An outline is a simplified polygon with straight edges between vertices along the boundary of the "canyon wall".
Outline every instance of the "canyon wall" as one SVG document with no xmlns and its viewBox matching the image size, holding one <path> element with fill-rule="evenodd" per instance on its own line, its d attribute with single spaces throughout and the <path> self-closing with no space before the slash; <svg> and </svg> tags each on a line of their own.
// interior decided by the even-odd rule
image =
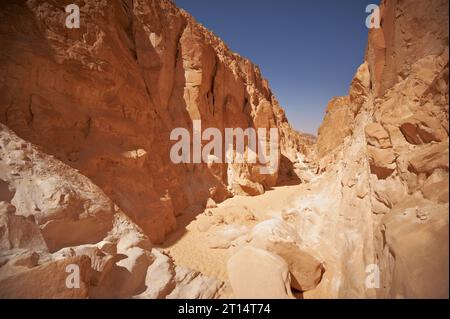
<svg viewBox="0 0 450 319">
<path fill-rule="evenodd" d="M 170 140 L 170 132 L 176 127 L 187 128 L 193 137 L 192 120 L 201 120 L 202 129 L 215 126 L 223 133 L 225 128 L 278 128 L 280 139 L 278 149 L 283 174 L 296 178 L 293 165 L 302 146 L 302 136 L 292 130 L 284 114 L 258 67 L 229 49 L 221 40 L 168 0 L 73 1 L 80 7 L 80 29 L 70 29 L 65 26 L 67 14 L 64 10 L 67 1 L 3 1 L 0 22 L 0 120 L 17 134 L 85 175 L 104 191 L 154 242 L 161 242 L 176 226 L 176 217 L 189 207 L 204 205 L 209 198 L 218 202 L 236 194 L 256 195 L 277 184 L 278 173 L 261 174 L 256 164 L 222 164 L 212 161 L 200 164 L 173 164 L 170 159 L 170 148 L 175 142 Z"/>
<path fill-rule="evenodd" d="M 300 182 L 304 179 L 299 154 L 306 155 L 315 138 L 294 131 L 257 66 L 230 50 L 221 40 L 168 0 L 73 1 L 80 7 L 80 29 L 66 29 L 66 1 L 2 1 L 0 13 L 0 198 L 0 297 L 55 298 L 214 298 L 221 294 L 223 282 L 175 264 L 173 258 L 157 247 L 177 225 L 177 217 L 188 211 L 201 211 L 204 207 L 236 195 L 257 195 L 280 183 Z M 171 147 L 176 143 L 169 138 L 174 128 L 185 128 L 194 139 L 193 122 L 200 119 L 203 132 L 208 127 L 217 128 L 224 135 L 225 128 L 276 128 L 280 143 L 273 143 L 267 135 L 264 139 L 279 157 L 273 172 L 264 175 L 256 163 L 218 163 L 213 159 L 203 163 L 172 163 L 170 157 Z M 67 278 L 73 265 L 78 265 L 80 277 L 79 289 L 68 289 Z"/>
<path fill-rule="evenodd" d="M 320 170 L 337 190 L 332 190 L 337 201 L 328 209 L 335 209 L 336 213 L 330 212 L 320 219 L 326 224 L 321 235 L 325 242 L 331 238 L 336 239 L 337 246 L 318 247 L 334 261 L 330 272 L 336 274 L 324 293 L 332 296 L 353 297 L 448 297 L 448 181 L 449 142 L 448 137 L 448 1 L 442 0 L 426 1 L 393 1 L 381 2 L 381 28 L 370 30 L 365 62 L 359 68 L 352 82 L 348 96 L 335 98 L 330 103 L 318 136 L 316 151 Z M 372 289 L 360 284 L 373 270 L 371 264 L 379 267 L 381 278 L 380 289 Z"/>
<path fill-rule="evenodd" d="M 210 298 L 236 296 L 327 298 L 387 298 L 448 297 L 448 168 L 449 164 L 448 115 L 448 1 L 389 0 L 381 3 L 381 28 L 370 30 L 365 60 L 356 71 L 347 96 L 331 99 L 317 138 L 294 131 L 256 65 L 232 52 L 221 40 L 168 0 L 75 1 L 81 9 L 80 29 L 65 28 L 65 1 L 36 0 L 7 1 L 0 4 L 0 297 L 123 298 Z M 193 123 L 201 119 L 202 130 L 214 126 L 223 133 L 226 128 L 276 128 L 281 139 L 275 149 L 280 156 L 278 172 L 262 175 L 257 164 L 187 163 L 175 165 L 170 159 L 172 129 L 185 128 L 194 136 Z M 167 250 L 158 245 L 177 227 L 177 217 L 194 219 L 186 235 L 178 238 L 179 245 Z M 297 185 L 278 189 L 261 196 L 216 207 L 216 203 L 234 195 L 259 195 L 276 185 Z M 79 289 L 67 289 L 67 268 L 78 264 L 81 279 Z M 210 268 L 224 268 L 209 273 Z"/>
<path fill-rule="evenodd" d="M 53 156 L 43 153 L 39 148 L 21 139 L 5 126 L 0 123 L 0 298 L 128 298 L 133 296 L 137 298 L 215 298 L 220 291 L 223 283 L 186 268 L 176 266 L 171 258 L 155 248 L 143 230 L 138 226 L 94 184 L 76 170 L 58 160 Z"/>
</svg>

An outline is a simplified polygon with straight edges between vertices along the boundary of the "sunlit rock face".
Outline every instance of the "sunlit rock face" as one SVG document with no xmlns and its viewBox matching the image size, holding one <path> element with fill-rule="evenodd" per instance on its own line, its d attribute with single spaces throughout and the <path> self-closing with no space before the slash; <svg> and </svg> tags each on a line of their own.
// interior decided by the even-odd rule
<svg viewBox="0 0 450 319">
<path fill-rule="evenodd" d="M 370 30 L 365 59 L 356 71 L 347 96 L 332 98 L 316 138 L 293 130 L 257 66 L 230 50 L 221 40 L 168 0 L 80 1 L 80 29 L 66 28 L 65 1 L 3 1 L 0 12 L 0 247 L 0 298 L 364 298 L 448 298 L 448 161 L 448 1 L 381 1 L 381 28 Z M 187 129 L 194 153 L 197 121 L 201 121 L 201 131 L 216 127 L 224 137 L 227 128 L 277 129 L 279 144 L 266 140 L 278 156 L 277 170 L 262 174 L 258 163 L 223 163 L 207 162 L 174 164 L 169 155 L 175 142 L 169 138 L 174 129 Z M 201 150 L 208 141 L 197 144 Z"/>
<path fill-rule="evenodd" d="M 331 101 L 319 132 L 316 154 L 322 171 L 340 180 L 338 194 L 341 198 L 336 205 L 336 220 L 331 224 L 339 229 L 340 249 L 334 256 L 343 262 L 343 258 L 349 259 L 348 263 L 336 267 L 340 285 L 334 286 L 336 296 L 357 297 L 409 298 L 414 297 L 448 297 L 448 127 L 448 1 L 442 1 L 382 1 L 381 6 L 382 23 L 380 29 L 370 29 L 365 63 L 358 69 L 349 91 L 349 96 L 335 99 Z M 359 284 L 366 278 L 363 265 L 375 264 L 379 266 L 381 277 L 380 289 L 366 289 Z M 322 237 L 334 236 L 331 232 Z"/>
<path fill-rule="evenodd" d="M 179 127 L 188 129 L 192 133 L 192 120 L 201 120 L 203 129 L 214 127 L 223 132 L 225 128 L 278 128 L 280 144 L 276 147 L 283 159 L 296 160 L 296 155 L 301 146 L 293 139 L 299 135 L 292 130 L 282 110 L 258 68 L 246 59 L 233 52 L 217 37 L 198 23 L 188 14 L 167 0 L 117 1 L 85 1 L 80 4 L 80 29 L 66 29 L 65 1 L 7 1 L 2 4 L 0 76 L 1 82 L 0 95 L 1 121 L 21 137 L 35 144 L 89 178 L 156 242 L 161 242 L 167 233 L 176 227 L 175 217 L 188 207 L 194 205 L 204 205 L 209 197 L 218 202 L 236 194 L 260 194 L 277 183 L 278 172 L 262 175 L 254 164 L 186 164 L 176 165 L 171 162 L 170 149 L 174 142 L 169 139 L 171 130 Z M 290 167 L 285 161 L 280 161 L 284 167 Z"/>
<path fill-rule="evenodd" d="M 129 297 L 176 298 L 212 298 L 216 296 L 223 283 L 194 271 L 173 265 L 173 260 L 157 251 L 141 228 L 132 222 L 100 189 L 79 172 L 51 156 L 41 152 L 37 147 L 21 139 L 1 123 L 0 126 L 0 298 L 125 298 Z M 160 275 L 152 280 L 152 275 L 155 271 Z M 162 278 L 166 278 L 166 282 L 161 283 Z"/>
<path fill-rule="evenodd" d="M 193 207 L 211 206 L 235 195 L 259 195 L 280 182 L 299 181 L 294 165 L 300 152 L 305 156 L 314 139 L 293 130 L 257 66 L 230 50 L 221 40 L 168 0 L 124 1 L 79 1 L 80 28 L 67 28 L 66 1 L 3 1 L 0 13 L 0 52 L 1 190 L 1 229 L 0 296 L 5 297 L 75 297 L 211 298 L 216 296 L 223 283 L 174 264 L 170 257 L 151 249 L 152 245 L 160 243 L 176 228 L 176 217 Z M 169 155 L 174 142 L 169 136 L 175 128 L 184 128 L 194 135 L 192 122 L 200 120 L 203 129 L 216 128 L 223 134 L 226 128 L 276 129 L 279 142 L 272 145 L 269 136 L 263 137 L 277 156 L 275 171 L 263 174 L 256 163 L 196 163 L 174 164 Z M 65 291 L 65 267 L 73 263 L 80 264 L 80 291 Z M 51 280 L 47 280 L 58 270 L 64 272 Z M 154 282 L 155 273 L 167 279 L 158 278 L 159 286 Z M 47 282 L 40 289 L 35 282 Z"/>
</svg>

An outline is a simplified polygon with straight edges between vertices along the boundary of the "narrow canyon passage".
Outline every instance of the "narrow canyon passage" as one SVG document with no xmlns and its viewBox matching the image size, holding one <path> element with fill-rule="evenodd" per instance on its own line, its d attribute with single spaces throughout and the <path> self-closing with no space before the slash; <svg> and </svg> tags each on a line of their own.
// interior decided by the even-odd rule
<svg viewBox="0 0 450 319">
<path fill-rule="evenodd" d="M 337 47 L 352 51 L 339 37 L 327 42 L 323 34 L 335 36 L 335 28 L 312 37 L 315 43 L 337 46 L 313 48 L 302 37 L 312 35 L 308 21 L 297 19 L 309 28 L 279 29 L 275 19 L 262 19 L 254 7 L 245 22 L 253 16 L 264 23 L 277 25 L 276 37 L 255 28 L 265 49 L 254 51 L 268 56 L 268 62 L 287 62 L 281 77 L 287 85 L 278 85 L 279 78 L 245 57 L 247 52 L 235 53 L 233 41 L 226 43 L 173 0 L 79 0 L 79 27 L 67 27 L 67 2 L 61 0 L 3 1 L 0 9 L 0 233 L 0 298 L 268 299 L 317 298 L 449 298 L 449 93 L 448 0 L 379 0 L 379 25 L 367 25 L 364 7 L 341 24 L 356 20 L 364 35 L 364 48 L 353 58 L 343 77 L 349 85 L 334 93 L 327 89 L 344 82 L 324 62 L 340 65 L 345 59 L 334 51 Z M 310 119 L 297 100 L 294 114 L 282 99 L 280 87 L 318 98 L 323 119 L 315 135 L 295 130 L 295 121 Z M 289 74 L 309 74 L 284 60 L 286 51 L 312 69 L 307 81 L 295 81 Z M 317 23 L 329 22 L 321 13 L 335 11 L 321 9 L 318 16 L 308 13 Z M 298 50 L 285 49 L 296 41 L 303 46 Z M 76 280 L 67 271 L 67 266 L 77 272 Z M 284 40 L 282 48 L 275 45 L 274 38 Z M 302 106 L 307 110 L 315 109 L 309 101 Z M 227 18 L 232 27 L 240 20 Z M 317 56 L 318 62 L 311 61 L 307 54 Z M 233 34 L 244 42 L 240 31 Z M 314 79 L 319 88 L 309 87 Z M 355 7 L 350 2 L 341 8 Z"/>
<path fill-rule="evenodd" d="M 245 234 L 253 226 L 262 221 L 274 218 L 282 218 L 282 213 L 295 208 L 295 203 L 308 193 L 308 184 L 277 187 L 263 194 L 254 197 L 242 196 L 237 196 L 224 201 L 213 208 L 207 208 L 195 217 L 188 211 L 179 217 L 179 226 L 175 232 L 171 234 L 162 246 L 174 259 L 176 263 L 199 271 L 207 275 L 226 281 L 226 261 L 229 257 L 230 243 L 234 239 L 233 237 Z M 224 238 L 223 243 L 213 235 L 221 228 L 229 228 L 230 238 Z M 186 224 L 186 219 L 192 219 L 185 227 L 180 225 Z"/>
<path fill-rule="evenodd" d="M 219 204 L 214 204 L 207 208 L 197 207 L 192 207 L 183 213 L 177 220 L 177 228 L 158 249 L 172 257 L 176 265 L 197 271 L 205 275 L 226 283 L 219 296 L 223 298 L 232 297 L 227 270 L 227 263 L 230 257 L 243 245 L 251 241 L 252 231 L 259 225 L 265 225 L 270 229 L 271 235 L 281 238 L 280 226 L 299 234 L 295 241 L 299 243 L 302 249 L 308 252 L 324 264 L 326 255 L 320 255 L 314 248 L 320 241 L 321 225 L 320 217 L 322 213 L 319 207 L 326 209 L 326 202 L 322 199 L 330 189 L 323 184 L 333 185 L 329 182 L 330 174 L 323 174 L 314 177 L 311 181 L 295 185 L 275 187 L 258 196 L 237 196 L 230 198 Z M 313 293 L 307 291 L 302 294 L 296 293 L 295 296 L 307 298 L 320 296 L 320 290 Z M 282 240 L 290 241 L 289 236 L 283 236 Z M 301 229 L 307 230 L 302 234 Z M 326 281 L 328 276 L 323 276 Z"/>
</svg>

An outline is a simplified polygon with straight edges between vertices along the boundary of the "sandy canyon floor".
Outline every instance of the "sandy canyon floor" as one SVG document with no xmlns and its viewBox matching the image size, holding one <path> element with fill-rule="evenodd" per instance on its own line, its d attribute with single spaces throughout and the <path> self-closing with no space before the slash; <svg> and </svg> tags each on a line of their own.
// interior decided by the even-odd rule
<svg viewBox="0 0 450 319">
<path fill-rule="evenodd" d="M 187 210 L 177 219 L 178 227 L 159 248 L 174 259 L 175 264 L 184 267 L 198 271 L 208 276 L 228 283 L 227 266 L 228 260 L 236 249 L 245 240 L 245 235 L 256 225 L 262 222 L 275 219 L 288 221 L 290 212 L 298 210 L 310 204 L 315 198 L 310 195 L 315 194 L 321 188 L 320 177 L 315 181 L 303 184 L 275 187 L 261 195 L 252 197 L 246 196 L 236 196 L 209 208 L 194 207 Z M 222 298 L 231 297 L 233 293 L 226 284 L 220 295 Z M 312 291 L 301 294 L 297 293 L 297 297 L 314 297 Z"/>
</svg>

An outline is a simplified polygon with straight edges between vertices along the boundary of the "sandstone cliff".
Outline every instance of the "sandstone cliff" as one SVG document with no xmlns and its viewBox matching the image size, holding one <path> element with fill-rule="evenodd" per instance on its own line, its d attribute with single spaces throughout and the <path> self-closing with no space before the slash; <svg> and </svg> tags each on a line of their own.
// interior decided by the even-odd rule
<svg viewBox="0 0 450 319">
<path fill-rule="evenodd" d="M 0 235 L 0 297 L 125 298 L 213 298 L 228 297 L 295 298 L 387 298 L 448 297 L 448 160 L 448 1 L 381 1 L 382 28 L 370 30 L 365 60 L 356 71 L 347 96 L 331 99 L 317 138 L 292 131 L 284 113 L 256 65 L 229 50 L 221 40 L 168 0 L 80 1 L 81 17 L 80 29 L 65 29 L 64 1 L 32 0 L 24 2 L 3 1 L 0 12 Z M 170 131 L 181 126 L 192 133 L 193 120 L 201 120 L 202 128 L 217 127 L 223 132 L 226 127 L 276 128 L 280 135 L 278 172 L 262 175 L 255 164 L 173 164 L 170 160 Z M 73 264 L 79 267 L 79 289 L 68 289 L 67 277 Z M 366 281 L 374 271 L 379 270 L 380 283 Z M 276 185 L 291 185 L 272 189 Z"/>
<path fill-rule="evenodd" d="M 297 134 L 290 127 L 282 110 L 258 68 L 249 61 L 230 51 L 221 40 L 168 0 L 80 1 L 80 29 L 65 28 L 65 1 L 7 1 L 2 3 L 0 37 L 2 45 L 0 60 L 0 121 L 26 140 L 42 147 L 44 151 L 76 169 L 93 181 L 155 242 L 161 242 L 167 234 L 177 226 L 175 217 L 191 206 L 205 204 L 209 197 L 218 203 L 235 194 L 260 194 L 277 183 L 277 174 L 259 174 L 255 165 L 226 164 L 174 165 L 170 160 L 170 133 L 173 128 L 184 127 L 192 133 L 192 120 L 201 120 L 203 129 L 216 126 L 223 132 L 224 128 L 267 128 L 274 127 L 279 129 L 284 173 L 292 172 L 299 143 L 290 137 Z"/>
<path fill-rule="evenodd" d="M 132 296 L 158 298 L 212 298 L 218 293 L 222 283 L 185 268 L 175 266 L 172 260 L 154 248 L 148 237 L 91 181 L 77 171 L 19 138 L 1 123 L 0 126 L 0 298 L 123 298 Z M 68 289 L 67 280 L 73 265 L 77 266 L 79 279 L 76 289 Z M 158 280 L 152 280 L 156 273 Z"/>
<path fill-rule="evenodd" d="M 350 297 L 374 296 L 379 297 L 448 297 L 448 181 L 448 140 L 448 1 L 382 1 L 381 6 L 382 21 L 381 28 L 370 30 L 365 63 L 360 66 L 352 82 L 348 96 L 336 98 L 331 101 L 319 132 L 316 152 L 320 165 L 320 170 L 333 179 L 338 190 L 334 207 L 337 212 L 328 214 L 335 217 L 325 237 L 337 237 L 338 247 L 324 249 L 344 264 L 331 267 L 340 274 L 340 288 L 335 290 L 335 296 Z M 365 277 L 364 270 L 371 263 L 380 267 L 381 289 L 366 289 L 358 283 Z M 341 229 L 341 234 L 334 234 L 333 228 Z"/>
<path fill-rule="evenodd" d="M 237 195 L 256 195 L 277 184 L 301 180 L 302 167 L 295 167 L 299 152 L 306 153 L 313 140 L 292 130 L 282 110 L 257 66 L 230 50 L 221 40 L 168 0 L 74 1 L 79 5 L 81 16 L 80 29 L 66 29 L 65 1 L 3 1 L 0 12 L 0 120 L 2 124 L 2 168 L 1 297 L 123 297 L 138 296 L 147 298 L 178 297 L 214 297 L 221 286 L 219 282 L 173 264 L 171 258 L 152 248 L 152 243 L 160 243 L 176 226 L 176 217 L 187 211 Z M 170 160 L 170 132 L 179 126 L 192 132 L 193 120 L 201 120 L 203 129 L 214 126 L 223 132 L 225 128 L 277 128 L 279 135 L 280 173 L 261 174 L 255 164 L 228 164 L 212 163 L 175 165 Z M 74 292 L 64 288 L 65 267 L 70 263 L 81 264 L 83 288 Z M 46 283 L 45 287 L 35 285 L 58 269 L 62 270 L 61 279 Z M 29 282 L 30 290 L 23 288 Z"/>
</svg>

